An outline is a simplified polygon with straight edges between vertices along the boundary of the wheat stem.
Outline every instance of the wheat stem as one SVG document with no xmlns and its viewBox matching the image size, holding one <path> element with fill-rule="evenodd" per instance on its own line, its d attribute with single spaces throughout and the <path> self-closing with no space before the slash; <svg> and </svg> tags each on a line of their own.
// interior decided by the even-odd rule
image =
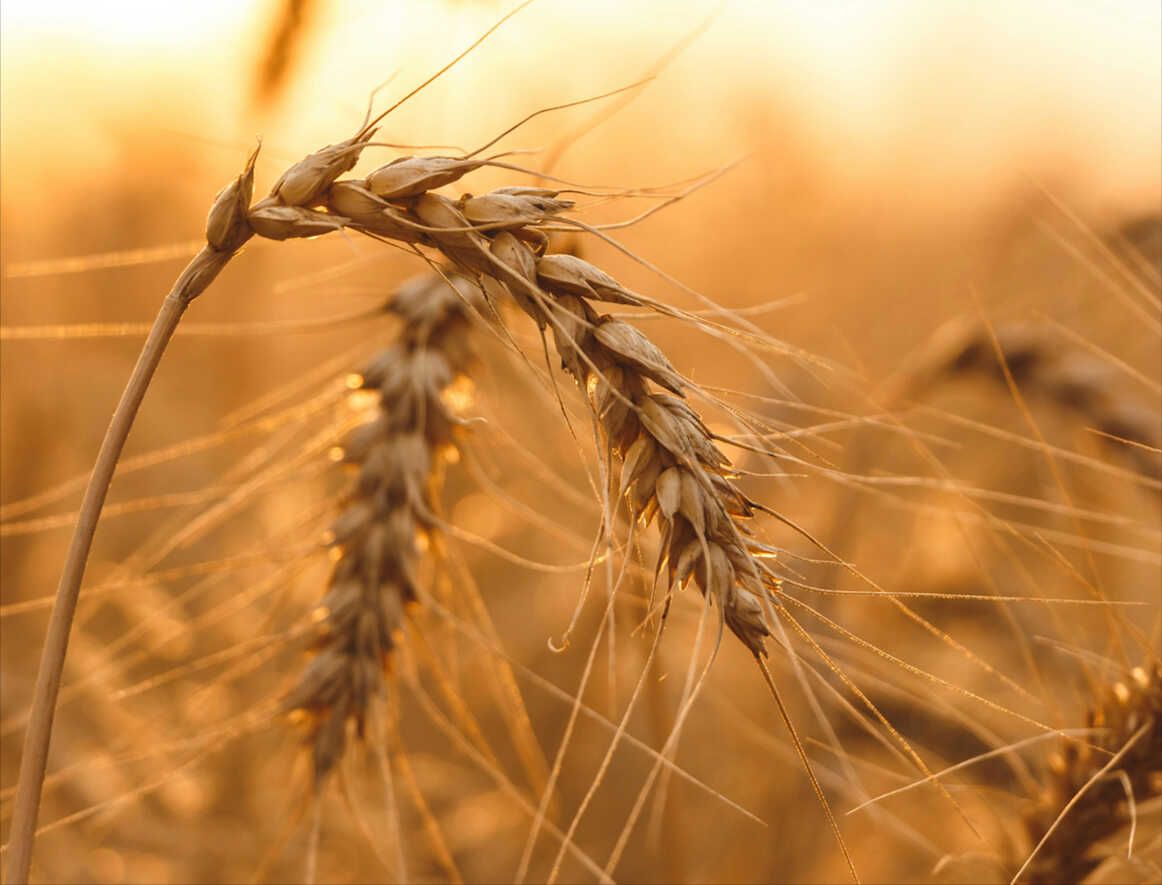
<svg viewBox="0 0 1162 885">
<path fill-rule="evenodd" d="M 190 302 L 204 291 L 235 253 L 219 251 L 207 244 L 187 265 L 163 303 L 103 439 L 82 503 L 62 572 L 39 667 L 28 728 L 25 735 L 12 821 L 6 879 L 13 885 L 22 885 L 28 881 L 32 850 L 54 716 L 67 648 L 84 572 L 100 514 L 117 463 L 140 406 L 167 345 Z"/>
</svg>

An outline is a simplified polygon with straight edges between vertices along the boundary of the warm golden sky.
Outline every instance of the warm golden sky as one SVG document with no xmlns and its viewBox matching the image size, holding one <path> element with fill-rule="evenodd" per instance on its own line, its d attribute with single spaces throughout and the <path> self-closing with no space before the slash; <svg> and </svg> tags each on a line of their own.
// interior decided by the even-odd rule
<svg viewBox="0 0 1162 885">
<path fill-rule="evenodd" d="M 1156 202 L 1162 185 L 1158 159 L 1162 144 L 1162 5 L 1155 0 L 993 1 L 739 0 L 728 2 L 712 28 L 667 74 L 671 97 L 707 130 L 719 125 L 726 106 L 760 103 L 777 93 L 780 111 L 820 135 L 835 175 L 872 180 L 902 166 L 921 178 L 954 172 L 977 185 L 991 176 L 1023 173 L 1083 176 L 1089 188 L 1130 204 Z M 241 144 L 261 128 L 273 148 L 284 144 L 290 154 L 343 135 L 369 88 L 399 68 L 401 83 L 414 83 L 482 31 L 509 5 L 488 0 L 430 3 L 320 0 L 317 27 L 321 36 L 303 55 L 311 74 L 294 87 L 295 120 L 256 120 L 246 105 L 248 79 L 277 1 L 202 0 L 192 5 L 124 0 L 4 0 L 2 18 L 3 125 L 6 173 L 56 154 L 99 167 L 117 152 L 106 121 L 140 112 L 140 132 L 195 138 L 208 129 L 220 145 Z M 693 0 L 627 4 L 622 0 L 537 0 L 471 59 L 455 91 L 442 96 L 410 123 L 442 139 L 461 129 L 464 116 L 495 104 L 525 108 L 524 97 L 563 100 L 629 82 L 713 7 Z"/>
</svg>

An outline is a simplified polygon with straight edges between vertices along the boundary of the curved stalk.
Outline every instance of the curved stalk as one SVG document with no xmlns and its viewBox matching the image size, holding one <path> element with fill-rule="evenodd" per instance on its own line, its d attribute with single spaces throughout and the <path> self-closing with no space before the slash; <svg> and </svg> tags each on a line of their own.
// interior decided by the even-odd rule
<svg viewBox="0 0 1162 885">
<path fill-rule="evenodd" d="M 141 403 L 164 352 L 186 308 L 209 285 L 237 251 L 218 251 L 208 244 L 188 263 L 161 307 L 110 422 L 85 491 L 58 588 L 42 654 L 22 754 L 10 834 L 6 879 L 12 885 L 27 883 L 55 710 L 67 648 L 81 585 L 97 524 L 120 455 Z"/>
</svg>

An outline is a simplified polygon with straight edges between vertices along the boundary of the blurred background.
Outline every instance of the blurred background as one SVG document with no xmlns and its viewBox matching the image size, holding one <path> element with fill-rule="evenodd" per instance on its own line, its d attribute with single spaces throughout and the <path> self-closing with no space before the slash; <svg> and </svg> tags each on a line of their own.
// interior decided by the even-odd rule
<svg viewBox="0 0 1162 885">
<path fill-rule="evenodd" d="M 749 494 L 788 516 L 878 584 L 904 592 L 1116 599 L 1143 604 L 1132 610 L 920 599 L 914 607 L 952 639 L 945 641 L 880 601 L 803 596 L 849 630 L 1007 709 L 1057 728 L 1081 727 L 1108 687 L 1159 655 L 1159 263 L 1162 257 L 1162 13 L 1157 3 L 672 2 L 536 1 L 384 122 L 380 140 L 439 148 L 369 149 L 360 171 L 402 154 L 471 151 L 534 110 L 606 92 L 658 72 L 627 104 L 618 99 L 540 116 L 496 149 L 544 149 L 571 135 L 553 173 L 590 186 L 665 187 L 740 161 L 709 186 L 616 236 L 628 248 L 789 346 L 761 360 L 684 325 L 655 319 L 641 325 L 685 375 L 791 435 L 776 441 L 794 462 L 732 451 Z M 309 784 L 293 726 L 232 732 L 244 712 L 284 691 L 303 663 L 302 649 L 284 640 L 322 594 L 328 563 L 314 548 L 345 483 L 324 453 L 351 412 L 342 379 L 393 336 L 388 317 L 346 322 L 425 267 L 414 257 L 352 236 L 253 243 L 192 308 L 145 402 L 95 546 L 54 740 L 35 875 L 44 882 L 301 881 Z M 154 310 L 202 236 L 206 209 L 261 137 L 256 194 L 301 156 L 356 131 L 373 88 L 379 110 L 437 71 L 509 9 L 497 3 L 283 0 L 176 5 L 8 1 L 0 12 L 0 581 L 0 798 L 4 837 L 36 662 L 79 489 Z M 601 516 L 584 471 L 597 463 L 581 398 L 570 396 L 577 439 L 524 365 L 481 331 L 470 463 L 449 471 L 444 504 L 454 526 L 558 570 L 536 571 L 456 539 L 425 577 L 472 624 L 486 624 L 455 590 L 471 574 L 494 622 L 500 658 L 432 611 L 402 656 L 400 674 L 415 664 L 460 736 L 484 741 L 495 757 L 484 769 L 433 721 L 400 676 L 390 752 L 411 879 L 507 881 L 516 870 L 539 793 L 510 710 L 494 698 L 507 661 L 528 712 L 528 732 L 551 765 L 599 622 L 604 588 L 595 588 L 567 653 L 547 650 L 569 623 Z M 683 730 L 676 763 L 768 824 L 764 828 L 690 782 L 672 778 L 636 828 L 615 878 L 633 881 L 842 881 L 845 868 L 751 659 L 727 641 Z M 982 837 L 930 786 L 840 820 L 868 881 L 1007 881 L 1031 846 L 1025 827 L 1057 744 L 1049 740 L 957 774 L 955 793 Z M 911 675 L 825 629 L 820 638 L 934 768 L 1036 735 L 1036 726 Z M 818 676 L 803 677 L 776 648 L 773 663 L 838 812 L 916 776 L 881 732 L 854 715 L 819 659 L 798 647 Z M 320 881 L 386 880 L 382 773 L 362 753 L 324 803 Z M 714 632 L 697 642 L 701 600 L 683 593 L 629 732 L 658 749 L 676 721 L 691 661 L 706 662 Z M 647 656 L 649 631 L 636 629 L 648 587 L 637 587 L 618 608 L 617 639 L 582 698 L 616 722 Z M 577 834 L 578 847 L 603 866 L 651 766 L 643 751 L 624 747 Z M 563 828 L 593 779 L 611 732 L 583 717 L 565 758 L 553 819 Z M 690 310 L 704 305 L 603 242 L 589 238 L 568 244 L 632 289 Z M 784 525 L 760 521 L 806 584 L 851 589 L 859 583 Z M 531 179 L 491 168 L 447 189 L 453 195 Z M 631 198 L 590 207 L 590 224 L 629 219 L 643 207 Z M 515 312 L 506 317 L 532 363 L 544 362 L 534 330 Z M 1125 863 L 1106 881 L 1158 881 L 1156 865 Z M 1015 401 L 990 350 L 992 328 L 1024 398 Z M 1157 807 L 1143 809 L 1139 855 L 1157 845 Z M 547 876 L 556 844 L 541 836 L 529 879 Z M 737 433 L 724 409 L 706 408 L 713 429 Z M 565 881 L 592 881 L 592 872 L 568 860 Z M 440 831 L 456 873 L 440 861 L 432 830 Z M 511 158 L 536 169 L 547 153 Z"/>
</svg>

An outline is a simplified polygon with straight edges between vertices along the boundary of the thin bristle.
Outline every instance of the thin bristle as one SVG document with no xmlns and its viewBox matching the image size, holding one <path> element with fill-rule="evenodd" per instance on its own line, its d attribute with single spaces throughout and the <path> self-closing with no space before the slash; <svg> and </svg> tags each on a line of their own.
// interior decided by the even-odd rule
<svg viewBox="0 0 1162 885">
<path fill-rule="evenodd" d="M 755 659 L 761 670 L 766 684 L 776 704 L 781 718 L 786 726 L 794 747 L 835 838 L 842 852 L 850 873 L 854 882 L 859 883 L 860 881 L 854 862 L 830 806 L 815 775 L 792 720 L 778 691 L 763 655 L 755 654 Z"/>
</svg>

